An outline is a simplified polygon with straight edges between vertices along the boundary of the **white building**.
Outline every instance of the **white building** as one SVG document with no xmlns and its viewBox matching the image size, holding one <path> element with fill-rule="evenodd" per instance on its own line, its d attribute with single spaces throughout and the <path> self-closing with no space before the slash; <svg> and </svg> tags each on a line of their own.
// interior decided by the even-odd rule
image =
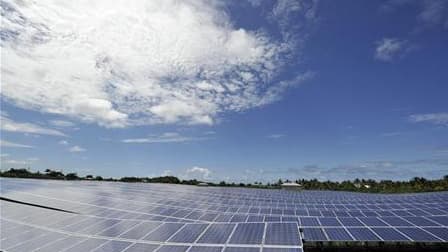
<svg viewBox="0 0 448 252">
<path fill-rule="evenodd" d="M 300 190 L 302 189 L 302 185 L 297 183 L 291 182 L 286 182 L 281 184 L 281 188 L 285 190 Z"/>
</svg>

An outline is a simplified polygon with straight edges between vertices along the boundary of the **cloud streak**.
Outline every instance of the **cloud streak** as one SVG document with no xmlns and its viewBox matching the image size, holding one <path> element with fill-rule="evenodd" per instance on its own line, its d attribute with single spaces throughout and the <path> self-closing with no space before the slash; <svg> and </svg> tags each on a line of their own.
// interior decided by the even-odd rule
<svg viewBox="0 0 448 252">
<path fill-rule="evenodd" d="M 4 140 L 1 140 L 0 138 L 0 146 L 3 147 L 21 148 L 33 148 L 33 146 L 17 143 L 12 142 Z"/>
<path fill-rule="evenodd" d="M 149 144 L 158 143 L 178 143 L 183 142 L 198 141 L 207 140 L 211 138 L 209 137 L 196 137 L 184 136 L 176 132 L 167 132 L 160 135 L 151 135 L 147 137 L 141 138 L 135 138 L 125 139 L 120 142 L 132 144 L 140 144 L 145 143 Z"/>
<path fill-rule="evenodd" d="M 416 114 L 409 116 L 409 120 L 412 122 L 417 123 L 429 123 L 437 125 L 448 126 L 448 113 L 430 113 L 426 114 Z"/>
<path fill-rule="evenodd" d="M 36 124 L 31 123 L 19 122 L 14 121 L 9 118 L 5 116 L 0 116 L 0 120 L 1 130 L 5 131 L 23 133 L 27 133 L 41 135 L 62 136 L 66 136 L 65 134 L 60 131 L 43 127 Z"/>
</svg>

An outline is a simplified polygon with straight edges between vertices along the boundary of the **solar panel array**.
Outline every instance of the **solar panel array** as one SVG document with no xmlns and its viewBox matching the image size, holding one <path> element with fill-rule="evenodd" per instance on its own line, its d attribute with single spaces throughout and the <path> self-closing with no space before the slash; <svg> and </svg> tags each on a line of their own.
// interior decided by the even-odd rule
<svg viewBox="0 0 448 252">
<path fill-rule="evenodd" d="M 9 202 L 0 201 L 1 210 L 0 249 L 6 251 L 158 251 L 219 252 L 246 251 L 281 251 L 294 252 L 303 251 L 303 242 L 326 241 L 389 241 L 448 242 L 448 192 L 393 195 L 322 191 L 310 191 L 294 192 L 279 190 L 207 187 L 154 184 L 135 184 L 112 182 L 28 180 L 18 179 L 1 179 L 1 197 L 75 212 L 69 213 Z"/>
</svg>

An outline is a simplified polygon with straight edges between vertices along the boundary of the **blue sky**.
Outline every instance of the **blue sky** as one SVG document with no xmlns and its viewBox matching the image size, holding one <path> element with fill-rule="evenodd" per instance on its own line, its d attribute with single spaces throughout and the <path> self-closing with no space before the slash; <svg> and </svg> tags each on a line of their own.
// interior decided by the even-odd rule
<svg viewBox="0 0 448 252">
<path fill-rule="evenodd" d="M 448 3 L 444 1 L 393 0 L 389 1 L 211 1 L 137 1 L 132 5 L 119 1 L 98 1 L 94 7 L 85 2 L 76 3 L 43 1 L 19 4 L 13 1 L 2 1 L 1 45 L 2 49 L 1 114 L 1 168 L 22 167 L 43 170 L 47 168 L 109 177 L 174 175 L 183 178 L 238 181 L 271 181 L 281 178 L 311 178 L 339 180 L 356 178 L 407 179 L 417 176 L 438 178 L 448 173 Z"/>
</svg>

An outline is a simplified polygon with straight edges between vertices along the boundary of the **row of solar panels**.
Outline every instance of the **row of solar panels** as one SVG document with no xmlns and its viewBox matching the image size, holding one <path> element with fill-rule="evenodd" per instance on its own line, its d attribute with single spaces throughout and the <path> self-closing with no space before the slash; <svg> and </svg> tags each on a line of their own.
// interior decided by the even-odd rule
<svg viewBox="0 0 448 252">
<path fill-rule="evenodd" d="M 61 230 L 26 226 L 27 224 L 2 219 L 1 236 L 1 249 L 8 251 L 29 251 L 39 248 L 39 246 L 66 236 L 86 238 L 93 238 L 98 242 L 104 242 L 108 240 L 115 240 L 129 245 L 136 243 L 157 245 L 163 244 L 178 248 L 193 246 L 203 249 L 207 247 L 251 247 L 258 250 L 261 245 L 272 248 L 280 247 L 294 249 L 301 248 L 301 241 L 298 226 L 294 223 L 277 223 L 267 224 L 263 223 L 227 224 L 209 224 L 154 223 L 141 223 L 129 221 L 103 220 L 98 220 L 89 224 L 82 220 L 74 224 L 65 226 Z M 72 251 L 87 251 L 78 246 Z M 79 232 L 72 232 L 79 229 Z"/>
<path fill-rule="evenodd" d="M 91 182 L 83 183 L 75 182 L 71 184 L 64 182 L 66 187 L 75 187 L 79 189 L 79 184 L 83 184 L 83 191 L 94 190 L 101 190 L 102 192 L 96 194 L 99 196 L 116 196 L 117 191 L 126 198 L 137 198 L 145 195 L 149 188 L 152 192 L 152 196 L 157 198 L 166 199 L 169 195 L 177 196 L 180 191 L 184 199 L 189 199 L 195 202 L 201 202 L 203 199 L 209 202 L 225 202 L 229 203 L 233 202 L 237 205 L 243 205 L 253 199 L 254 202 L 269 206 L 271 202 L 284 205 L 288 199 L 300 198 L 295 202 L 299 204 L 316 202 L 320 204 L 340 203 L 347 204 L 351 204 L 363 199 L 370 199 L 367 201 L 359 201 L 360 205 L 366 204 L 371 200 L 379 203 L 383 202 L 392 204 L 396 203 L 419 204 L 417 203 L 444 202 L 448 201 L 448 193 L 428 193 L 414 194 L 394 195 L 364 194 L 348 192 L 307 191 L 304 193 L 293 193 L 282 191 L 243 189 L 204 188 L 184 187 L 172 187 L 168 188 L 164 185 L 144 184 L 139 185 L 116 183 L 101 183 Z M 14 181 L 15 185 L 8 184 L 4 188 L 23 190 L 25 188 L 32 188 L 34 186 L 40 186 L 45 183 L 45 188 L 56 188 L 61 185 L 61 182 L 55 182 L 27 181 L 23 183 Z M 351 200 L 344 200 L 348 194 Z M 7 182 L 11 180 L 6 179 L 2 180 Z M 320 200 L 316 200 L 320 197 L 324 198 Z"/>
<path fill-rule="evenodd" d="M 383 228 L 383 227 L 360 228 L 354 227 L 338 228 L 334 228 L 303 228 L 303 239 L 306 241 L 395 241 L 409 241 L 432 242 L 448 242 L 448 229 L 441 227 L 424 228 L 410 227 Z"/>
<path fill-rule="evenodd" d="M 71 204 L 64 204 L 65 202 L 58 201 L 52 202 L 47 199 L 39 197 L 33 197 L 29 195 L 24 196 L 16 193 L 15 197 L 28 202 L 39 202 L 43 201 L 47 205 L 62 206 L 67 205 L 68 209 L 76 210 L 78 207 L 80 212 L 87 213 L 94 215 L 120 217 L 126 215 L 134 215 L 125 211 L 113 210 L 123 208 L 142 213 L 153 214 L 159 218 L 146 216 L 146 219 L 163 220 L 160 218 L 168 217 L 172 217 L 171 221 L 177 221 L 173 218 L 178 218 L 188 220 L 192 220 L 229 222 L 260 221 L 266 220 L 269 221 L 280 221 L 280 216 L 328 216 L 351 217 L 393 216 L 409 217 L 439 215 L 447 215 L 447 211 L 434 208 L 407 210 L 409 211 L 400 210 L 390 211 L 384 210 L 346 211 L 331 211 L 301 210 L 261 209 L 265 215 L 261 215 L 260 211 L 256 216 L 255 212 L 261 210 L 257 208 L 248 208 L 230 209 L 240 213 L 248 212 L 252 215 L 245 215 L 241 214 L 231 215 L 230 211 L 220 214 L 220 210 L 229 210 L 230 208 L 214 210 L 210 208 L 200 211 L 181 208 L 169 208 L 158 206 L 147 206 L 135 205 L 135 209 L 130 209 L 132 205 L 127 205 L 119 201 L 106 203 L 99 200 L 92 205 L 87 205 L 81 202 L 71 202 Z M 115 209 L 105 208 L 108 204 Z M 95 208 L 96 205 L 99 209 Z"/>
<path fill-rule="evenodd" d="M 0 245 L 0 249 L 10 252 L 21 252 L 25 251 L 44 252 L 78 252 L 80 251 L 85 252 L 89 251 L 100 252 L 150 252 L 154 251 L 161 252 L 252 252 L 302 252 L 302 247 L 290 248 L 266 246 L 262 248 L 259 246 L 249 247 L 227 246 L 193 245 L 185 245 L 155 244 L 122 240 L 76 236 L 30 228 L 28 226 L 27 231 L 21 233 L 17 233 L 10 236 L 3 236 Z"/>
</svg>

